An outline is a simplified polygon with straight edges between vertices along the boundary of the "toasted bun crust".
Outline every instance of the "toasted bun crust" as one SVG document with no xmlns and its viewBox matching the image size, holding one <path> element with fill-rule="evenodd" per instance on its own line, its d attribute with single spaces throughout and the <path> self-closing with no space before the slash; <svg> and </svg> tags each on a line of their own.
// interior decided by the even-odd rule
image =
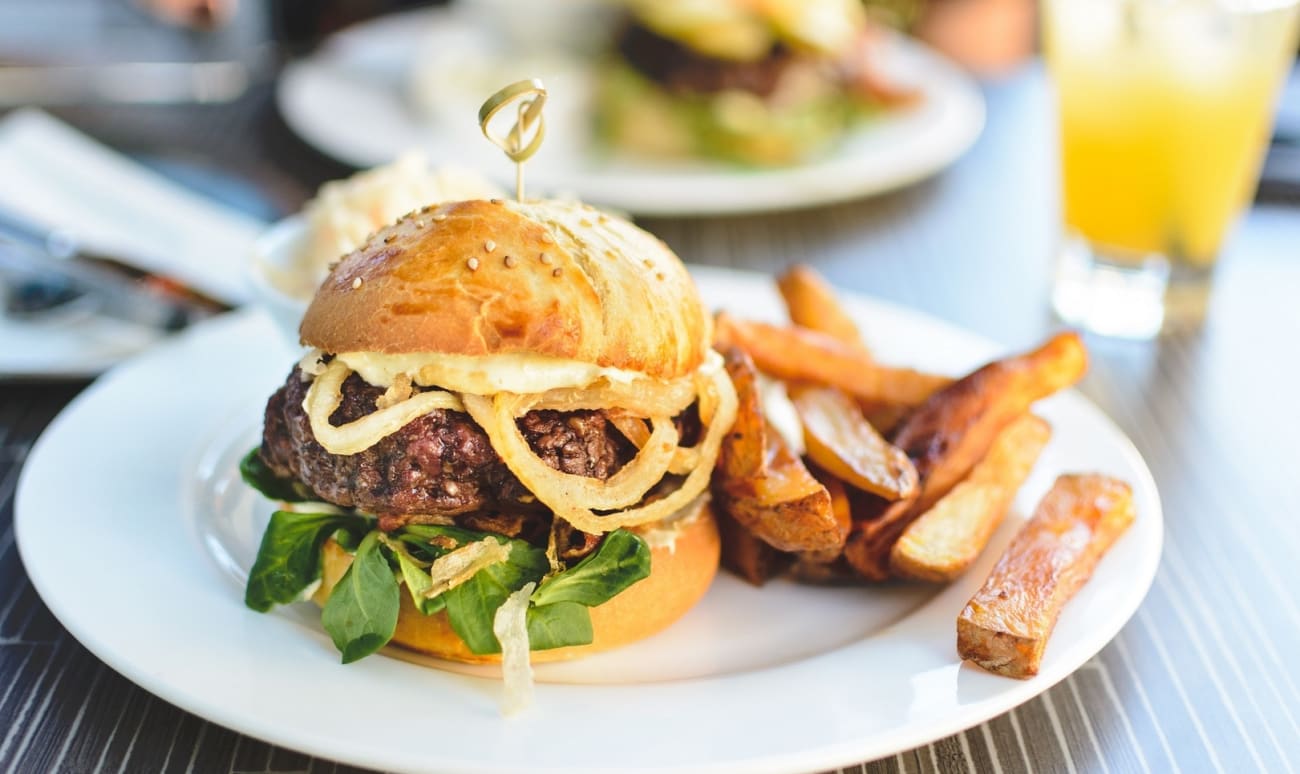
<svg viewBox="0 0 1300 774">
<path fill-rule="evenodd" d="M 652 546 L 651 574 L 604 604 L 590 610 L 593 630 L 593 642 L 587 645 L 532 652 L 533 663 L 572 659 L 596 652 L 616 648 L 657 633 L 681 617 L 703 597 L 715 575 L 719 564 L 720 545 L 717 527 L 709 506 L 702 504 L 697 515 L 682 517 L 673 547 Z M 471 652 L 451 627 L 445 612 L 429 616 L 419 613 L 403 588 L 399 616 L 392 644 L 446 660 L 470 663 L 499 663 L 500 655 L 478 655 Z M 322 583 L 312 600 L 323 605 L 353 558 L 331 539 L 324 547 Z"/>
<path fill-rule="evenodd" d="M 712 341 L 711 320 L 703 308 L 694 285 L 680 260 L 660 241 L 626 221 L 574 202 L 479 200 L 443 204 L 415 212 L 379 232 L 334 267 L 305 313 L 300 329 L 302 343 L 330 352 L 437 353 L 475 356 L 506 353 L 526 353 L 592 363 L 667 379 L 684 376 L 699 367 Z"/>
</svg>

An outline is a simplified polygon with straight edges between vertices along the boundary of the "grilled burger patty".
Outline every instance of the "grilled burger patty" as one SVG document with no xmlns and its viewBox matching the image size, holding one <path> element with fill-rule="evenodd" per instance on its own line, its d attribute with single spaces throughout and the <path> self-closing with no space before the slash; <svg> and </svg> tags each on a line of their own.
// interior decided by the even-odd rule
<svg viewBox="0 0 1300 774">
<path fill-rule="evenodd" d="M 359 454 L 333 455 L 316 442 L 302 404 L 309 385 L 297 368 L 267 403 L 261 457 L 277 474 L 294 477 L 310 487 L 322 500 L 344 507 L 355 507 L 381 516 L 381 526 L 392 528 L 404 522 L 468 514 L 477 522 L 492 519 L 520 522 L 522 512 L 538 512 L 537 504 L 496 453 L 484 432 L 464 413 L 440 409 L 418 418 Z M 598 411 L 533 411 L 518 419 L 520 429 L 534 452 L 553 468 L 567 473 L 606 480 L 636 455 L 636 448 Z M 331 424 L 342 425 L 375 411 L 375 401 L 385 390 L 368 384 L 354 373 L 343 383 L 341 405 L 330 417 Z M 497 527 L 489 530 L 508 535 L 509 530 Z M 526 525 L 516 524 L 516 529 L 532 531 Z M 549 522 L 549 514 L 542 510 L 543 522 Z"/>
<path fill-rule="evenodd" d="M 632 23 L 625 28 L 617 42 L 618 51 L 631 67 L 671 92 L 708 94 L 729 90 L 745 91 L 765 98 L 774 92 L 782 75 L 799 57 L 784 46 L 778 45 L 764 58 L 751 62 L 728 61 L 704 55 L 638 24 Z"/>
</svg>

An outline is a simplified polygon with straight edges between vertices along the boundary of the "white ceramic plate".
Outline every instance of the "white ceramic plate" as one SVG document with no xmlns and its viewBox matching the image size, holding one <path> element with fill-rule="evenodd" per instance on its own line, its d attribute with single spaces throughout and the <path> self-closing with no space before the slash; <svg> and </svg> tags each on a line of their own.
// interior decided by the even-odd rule
<svg viewBox="0 0 1300 774">
<path fill-rule="evenodd" d="M 874 194 L 913 183 L 948 166 L 974 142 L 984 123 L 984 104 L 977 86 L 953 65 L 913 40 L 891 35 L 882 55 L 884 68 L 925 95 L 917 106 L 886 113 L 854 130 L 830 156 L 798 166 L 756 171 L 708 161 L 665 162 L 598 152 L 587 134 L 585 97 L 590 79 L 581 63 L 551 54 L 495 54 L 504 48 L 500 33 L 462 13 L 433 9 L 385 17 L 345 30 L 308 57 L 285 68 L 277 92 L 279 109 L 292 130 L 321 151 L 361 168 L 385 163 L 409 148 L 423 148 L 435 163 L 454 163 L 492 174 L 506 183 L 514 171 L 499 150 L 481 137 L 476 120 L 478 105 L 492 92 L 511 81 L 540 75 L 548 83 L 552 97 L 547 108 L 547 143 L 528 165 L 529 184 L 543 190 L 575 193 L 585 200 L 638 214 L 691 216 L 807 207 Z"/>
<path fill-rule="evenodd" d="M 908 586 L 824 589 L 777 581 L 760 590 L 721 575 L 702 603 L 666 633 L 616 652 L 540 669 L 535 705 L 523 715 L 503 719 L 496 708 L 500 683 L 491 677 L 428 669 L 383 654 L 343 667 L 309 604 L 260 615 L 243 608 L 241 582 L 272 506 L 242 486 L 233 470 L 239 456 L 257 440 L 263 401 L 285 377 L 297 356 L 260 312 L 242 312 L 208 322 L 107 375 L 79 397 L 39 440 L 24 469 L 16 504 L 17 539 L 31 581 L 55 614 L 80 641 L 117 671 L 168 701 L 233 729 L 298 750 L 359 765 L 399 771 L 529 771 L 692 770 L 751 772 L 828 769 L 918 746 L 993 717 L 1041 693 L 1096 653 L 1131 616 L 1147 590 L 1159 559 L 1162 533 L 1160 503 L 1149 472 L 1132 446 L 1105 416 L 1076 393 L 1062 394 L 1040 404 L 1056 432 L 1002 530 L 970 576 L 944 589 Z M 1024 682 L 989 675 L 956 660 L 954 618 L 1008 539 L 1059 472 L 1101 470 L 1132 482 L 1139 515 L 1062 617 L 1038 677 Z M 855 297 L 850 306 L 860 322 L 883 358 L 959 374 L 998 353 L 991 344 L 925 316 Z M 781 310 L 767 277 L 699 268 L 700 289 L 713 305 L 775 320 Z M 72 478 L 89 497 L 68 498 Z"/>
<path fill-rule="evenodd" d="M 0 316 L 0 379 L 74 379 L 91 378 L 160 340 L 166 334 L 156 329 L 71 308 L 47 314 L 35 323 Z"/>
</svg>

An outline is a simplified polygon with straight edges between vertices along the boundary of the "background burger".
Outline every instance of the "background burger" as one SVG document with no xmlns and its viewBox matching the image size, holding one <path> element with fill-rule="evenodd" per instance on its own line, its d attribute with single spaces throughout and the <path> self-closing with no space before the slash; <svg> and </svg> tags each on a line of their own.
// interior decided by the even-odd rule
<svg viewBox="0 0 1300 774">
<path fill-rule="evenodd" d="M 872 61 L 880 45 L 879 31 L 870 27 L 861 0 L 625 0 L 629 13 L 601 79 L 597 102 L 599 131 L 611 145 L 653 156 L 704 156 L 757 165 L 792 164 L 829 147 L 850 125 L 880 108 L 913 100 L 915 93 L 890 84 Z"/>
<path fill-rule="evenodd" d="M 722 438 L 736 415 L 736 394 L 711 344 L 711 323 L 681 262 L 659 241 L 628 223 L 578 203 L 494 201 L 455 202 L 413 212 L 373 236 L 334 267 L 304 315 L 300 339 L 312 349 L 267 403 L 263 442 L 242 463 L 245 480 L 286 506 L 271 518 L 248 582 L 245 602 L 257 611 L 310 596 L 323 605 L 322 623 L 348 663 L 391 642 L 449 660 L 506 662 L 526 670 L 530 648 L 538 659 L 565 658 L 630 642 L 666 627 L 701 598 L 717 569 L 719 539 L 706 503 L 709 480 Z"/>
</svg>

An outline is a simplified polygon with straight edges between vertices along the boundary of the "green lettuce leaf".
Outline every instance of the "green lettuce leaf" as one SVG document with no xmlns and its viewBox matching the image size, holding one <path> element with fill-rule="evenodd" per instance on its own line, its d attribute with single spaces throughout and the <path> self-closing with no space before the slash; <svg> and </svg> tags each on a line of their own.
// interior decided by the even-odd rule
<svg viewBox="0 0 1300 774">
<path fill-rule="evenodd" d="M 543 606 L 531 606 L 527 612 L 527 628 L 531 650 L 545 650 L 568 646 L 590 644 L 593 640 L 592 624 L 588 608 L 575 602 L 560 602 Z"/>
<path fill-rule="evenodd" d="M 544 550 L 518 540 L 511 540 L 497 536 L 498 541 L 510 544 L 510 557 L 508 561 L 488 566 L 478 572 L 469 580 L 442 594 L 451 626 L 474 654 L 500 653 L 500 644 L 492 630 L 492 624 L 496 611 L 510 594 L 527 584 L 541 579 L 550 568 Z"/>
<path fill-rule="evenodd" d="M 596 550 L 574 566 L 548 579 L 532 594 L 531 601 L 539 607 L 569 602 L 591 607 L 602 604 L 649 575 L 651 568 L 651 552 L 644 540 L 630 531 L 620 529 L 609 533 Z"/>
<path fill-rule="evenodd" d="M 370 528 L 370 521 L 361 516 L 338 514 L 301 513 L 277 511 L 272 516 L 263 537 L 246 585 L 245 604 L 253 610 L 265 612 L 276 604 L 286 604 L 296 601 L 304 590 L 321 578 L 321 549 L 327 538 L 337 531 L 359 534 Z"/>
<path fill-rule="evenodd" d="M 240 462 L 240 474 L 244 482 L 261 493 L 266 499 L 292 503 L 305 502 L 319 499 L 308 487 L 296 479 L 279 477 L 261 459 L 258 448 L 254 447 Z"/>
<path fill-rule="evenodd" d="M 351 663 L 378 650 L 390 641 L 396 627 L 400 603 L 398 583 L 388 562 L 381 551 L 378 532 L 371 532 L 361 542 L 350 566 L 333 590 L 322 611 L 321 622 L 341 654 L 343 664 Z"/>
</svg>

